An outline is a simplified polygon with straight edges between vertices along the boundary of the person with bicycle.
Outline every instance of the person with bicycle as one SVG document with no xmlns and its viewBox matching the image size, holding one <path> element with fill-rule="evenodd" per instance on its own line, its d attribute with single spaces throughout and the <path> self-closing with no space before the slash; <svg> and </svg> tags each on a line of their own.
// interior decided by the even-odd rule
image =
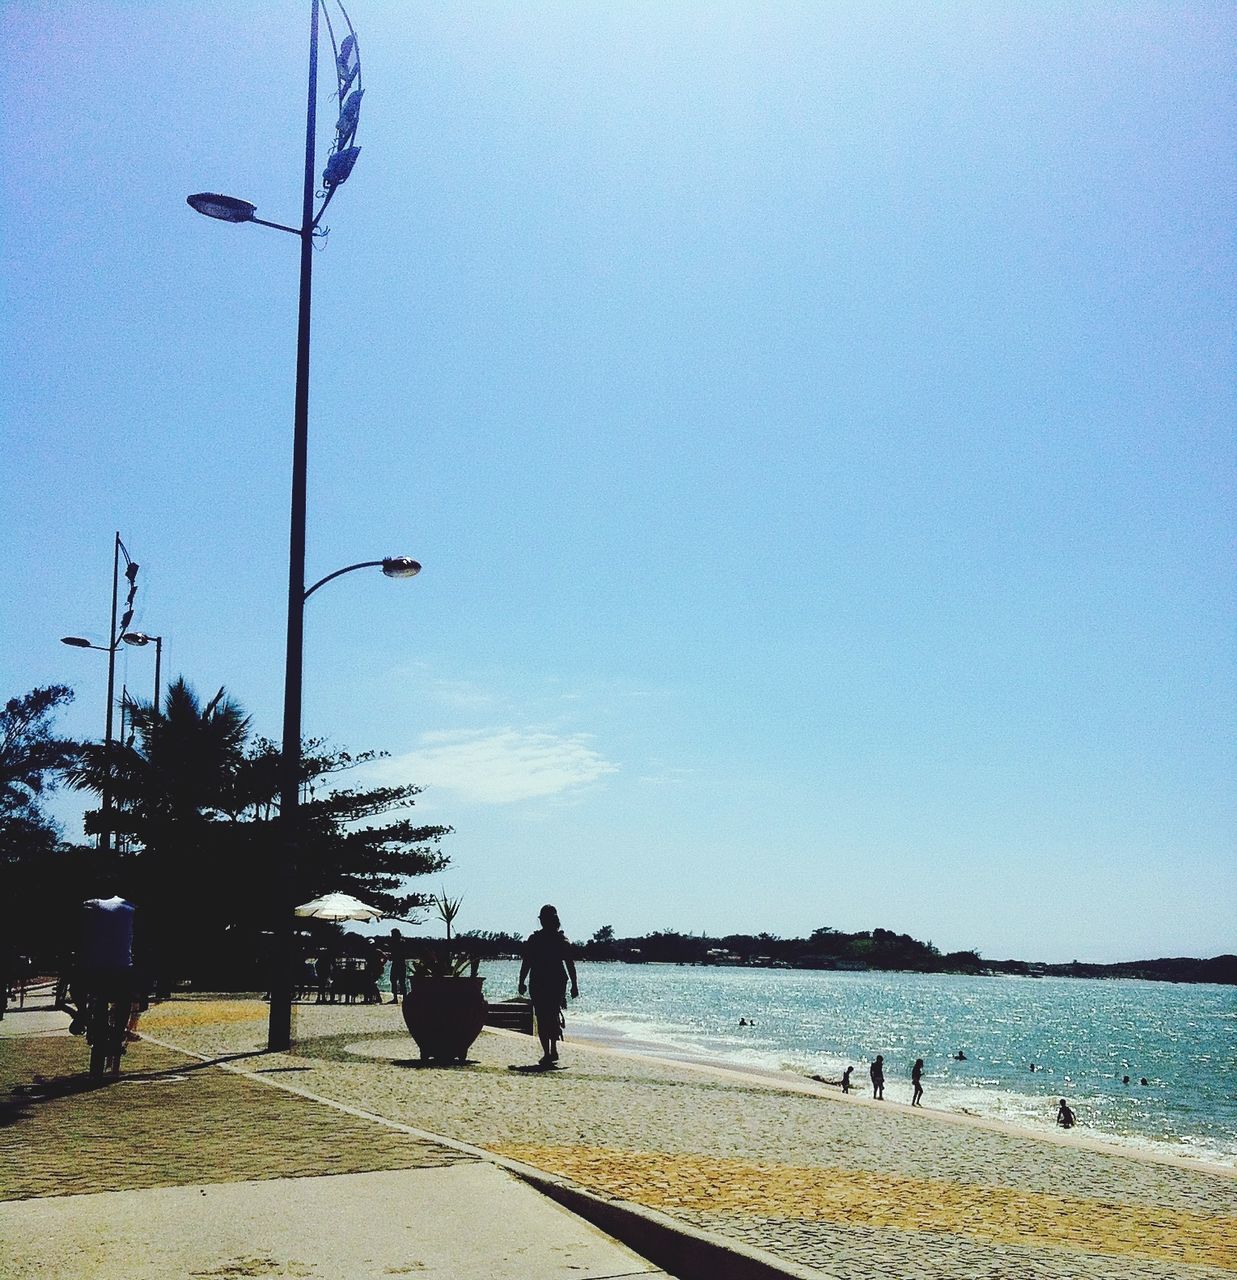
<svg viewBox="0 0 1237 1280">
<path fill-rule="evenodd" d="M 100 1075 L 108 1063 L 117 1072 L 127 1034 L 131 1034 L 136 1023 L 134 1012 L 141 994 L 133 963 L 134 906 L 119 896 L 86 900 L 82 908 L 77 968 L 73 985 L 73 995 L 76 1006 L 70 1028 L 71 1034 L 85 1034 L 91 1046 L 91 1075 Z"/>
</svg>

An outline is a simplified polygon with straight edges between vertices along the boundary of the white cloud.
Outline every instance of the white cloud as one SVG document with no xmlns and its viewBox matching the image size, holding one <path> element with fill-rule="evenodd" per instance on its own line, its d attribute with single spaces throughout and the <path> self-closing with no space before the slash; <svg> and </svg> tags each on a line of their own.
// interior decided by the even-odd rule
<svg viewBox="0 0 1237 1280">
<path fill-rule="evenodd" d="M 485 804 L 502 804 L 561 795 L 595 782 L 618 769 L 590 746 L 587 734 L 564 735 L 547 732 L 503 728 L 472 731 L 433 732 L 423 735 L 419 749 L 383 761 L 376 769 L 386 781 L 409 780 L 429 789 L 451 790 L 469 801 Z"/>
</svg>

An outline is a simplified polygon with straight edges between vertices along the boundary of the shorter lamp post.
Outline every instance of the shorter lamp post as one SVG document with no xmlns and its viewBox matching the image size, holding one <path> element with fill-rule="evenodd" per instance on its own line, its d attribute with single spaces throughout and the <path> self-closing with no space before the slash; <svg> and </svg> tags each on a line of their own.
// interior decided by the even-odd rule
<svg viewBox="0 0 1237 1280">
<path fill-rule="evenodd" d="M 110 784 L 115 670 L 115 657 L 119 644 L 119 640 L 108 646 L 99 646 L 82 637 L 69 636 L 60 638 L 62 643 L 72 647 L 95 650 L 108 654 L 108 682 L 104 745 L 105 755 L 105 770 L 104 787 L 101 797 L 101 829 L 99 833 L 100 849 L 106 853 L 111 847 L 110 815 L 111 811 L 111 788 Z M 113 596 L 113 616 L 116 608 L 114 589 Z"/>
<path fill-rule="evenodd" d="M 134 647 L 143 647 L 151 643 L 156 644 L 156 656 L 154 678 L 154 709 L 158 711 L 160 691 L 161 656 L 163 640 L 163 636 L 151 636 L 144 633 L 126 632 L 120 637 L 124 642 Z M 60 642 L 73 647 L 90 649 L 114 655 L 119 646 L 99 646 L 82 637 L 62 637 Z"/>
<path fill-rule="evenodd" d="M 111 709 L 115 657 L 120 641 L 136 646 L 144 646 L 152 642 L 156 643 L 156 657 L 154 681 L 154 709 L 157 715 L 160 690 L 160 677 L 162 638 L 135 632 L 124 632 L 116 643 L 110 646 L 99 646 L 82 637 L 62 637 L 61 642 L 71 647 L 89 649 L 107 653 L 109 657 L 109 712 L 107 723 L 106 751 L 110 752 L 112 720 Z M 121 700 L 122 708 L 121 741 L 126 742 L 125 716 L 129 693 L 124 689 Z M 105 820 L 110 807 L 110 787 L 103 804 Z"/>
<path fill-rule="evenodd" d="M 286 1051 L 291 1045 L 293 974 L 293 894 L 294 858 L 298 850 L 301 756 L 302 647 L 298 644 L 290 649 L 286 678 L 285 712 L 281 758 L 280 818 L 284 838 L 280 844 L 281 861 L 277 869 L 277 909 L 274 939 L 274 971 L 271 978 L 268 1023 L 268 1051 Z M 380 567 L 385 576 L 398 579 L 414 578 L 421 570 L 420 562 L 401 556 L 355 563 L 325 576 L 304 591 L 299 602 L 301 606 L 323 585 L 345 574 L 365 568 Z"/>
<path fill-rule="evenodd" d="M 154 697 L 152 706 L 155 714 L 159 715 L 161 660 L 163 636 L 152 636 L 138 632 L 125 632 L 121 638 L 127 644 L 137 647 L 144 647 L 153 642 L 156 647 L 154 678 Z"/>
</svg>

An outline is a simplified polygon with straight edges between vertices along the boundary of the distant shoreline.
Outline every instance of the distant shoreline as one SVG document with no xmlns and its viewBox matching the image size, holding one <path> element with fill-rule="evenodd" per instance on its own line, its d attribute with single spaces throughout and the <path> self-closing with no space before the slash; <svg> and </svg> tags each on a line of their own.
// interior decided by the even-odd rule
<svg viewBox="0 0 1237 1280">
<path fill-rule="evenodd" d="M 1227 953 L 1207 958 L 1177 956 L 1106 963 L 1079 961 L 1056 963 L 1010 959 L 987 959 L 974 949 L 943 952 L 932 943 L 881 928 L 852 933 L 821 927 L 807 937 L 783 938 L 769 934 L 692 935 L 667 929 L 640 936 L 618 937 L 608 924 L 586 941 L 573 944 L 576 958 L 590 960 L 754 968 L 823 970 L 827 971 L 941 973 L 974 976 L 1060 977 L 1129 979 L 1229 986 L 1237 985 L 1237 955 Z M 519 958 L 523 937 L 509 933 L 474 932 L 459 935 L 460 946 L 484 959 Z"/>
<path fill-rule="evenodd" d="M 687 962 L 620 959 L 610 961 L 585 956 L 594 962 L 640 964 L 644 963 L 685 964 L 701 967 L 765 968 L 805 970 L 823 972 L 870 972 L 913 973 L 977 977 L 1073 978 L 1077 979 L 1155 981 L 1185 984 L 1231 986 L 1237 984 L 1237 957 L 1218 957 L 1213 960 L 1178 960 L 1123 962 L 1111 964 L 1076 962 L 1057 964 L 1017 961 L 986 961 L 979 969 L 949 968 L 922 969 L 863 963 L 812 963 L 708 960 Z M 1200 976 L 1206 967 L 1229 960 L 1235 961 L 1231 974 L 1222 977 Z M 1198 966 L 1198 970 L 1181 971 L 1170 966 Z"/>
</svg>

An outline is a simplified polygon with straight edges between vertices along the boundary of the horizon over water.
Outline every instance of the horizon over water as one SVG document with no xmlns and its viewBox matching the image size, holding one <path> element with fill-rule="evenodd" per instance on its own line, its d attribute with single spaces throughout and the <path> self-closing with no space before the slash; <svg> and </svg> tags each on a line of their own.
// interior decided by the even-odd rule
<svg viewBox="0 0 1237 1280">
<path fill-rule="evenodd" d="M 885 1054 L 886 1100 L 910 1102 L 910 1064 L 924 1058 L 924 1107 L 997 1119 L 1031 1130 L 1054 1130 L 1057 1099 L 1066 1096 L 1078 1117 L 1077 1131 L 1114 1143 L 1237 1167 L 1237 987 L 1148 981 L 774 969 L 578 961 L 582 997 L 568 1009 L 567 1037 L 590 1034 L 663 1056 L 718 1059 L 745 1067 L 837 1079 L 849 1064 L 856 1093 L 870 1095 L 868 1065 L 878 1052 Z M 515 995 L 518 961 L 483 962 L 487 999 L 500 1000 Z M 755 1025 L 738 1027 L 741 1016 Z"/>
</svg>

